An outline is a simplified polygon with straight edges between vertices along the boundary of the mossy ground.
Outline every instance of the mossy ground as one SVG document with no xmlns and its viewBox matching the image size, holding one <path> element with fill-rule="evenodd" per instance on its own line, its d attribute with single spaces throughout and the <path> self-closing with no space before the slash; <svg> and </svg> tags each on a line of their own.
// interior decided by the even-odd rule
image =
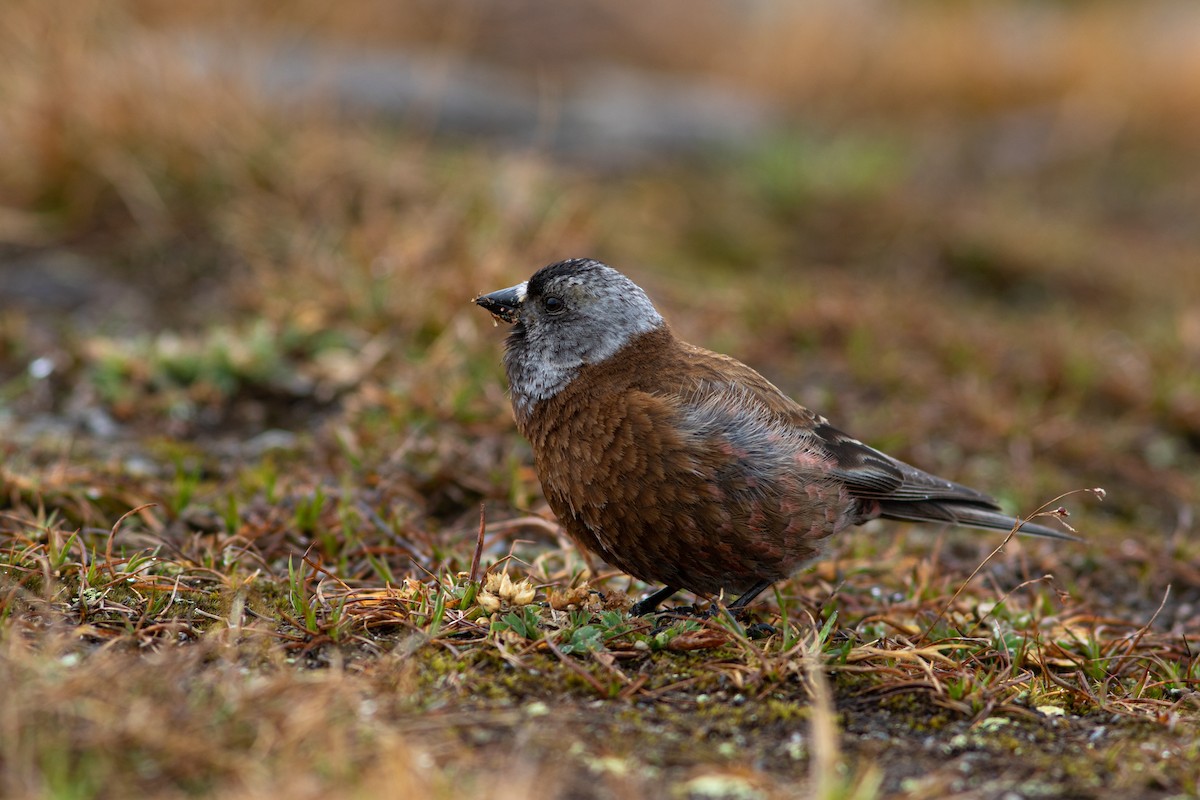
<svg viewBox="0 0 1200 800">
<path fill-rule="evenodd" d="M 1200 545 L 1194 515 L 1200 495 L 1200 122 L 1192 47 L 1140 61 L 1160 17 L 1132 8 L 1059 7 L 1035 19 L 1003 3 L 990 13 L 931 4 L 888 12 L 890 36 L 870 38 L 846 11 L 782 12 L 776 26 L 732 26 L 716 3 L 688 4 L 685 28 L 664 39 L 646 15 L 551 16 L 543 50 L 502 45 L 523 35 L 472 4 L 420 4 L 406 17 L 299 2 L 282 15 L 259 3 L 217 4 L 212 14 L 152 2 L 55 4 L 18 1 L 0 24 L 0 189 L 0 684 L 0 794 L 17 797 L 252 796 L 737 797 L 1172 797 L 1199 793 Z M 828 558 L 762 598 L 748 619 L 628 618 L 629 600 L 649 590 L 579 554 L 544 508 L 528 448 L 513 430 L 499 360 L 503 334 L 469 301 L 476 293 L 512 284 L 552 259 L 592 254 L 620 266 L 646 287 L 683 337 L 737 356 L 862 439 L 931 470 L 992 491 L 1017 514 L 1067 508 L 1083 544 L 1047 544 L 983 534 L 872 523 L 835 543 Z M 430 133 L 425 121 L 338 117 L 325 104 L 280 107 L 250 85 L 195 68 L 176 38 L 199 30 L 253 41 L 299 33 L 376 46 L 438 45 L 530 76 L 531 64 L 569 78 L 586 43 L 595 57 L 754 90 L 782 113 L 777 130 L 734 151 L 595 166 L 537 150 Z M 1036 40 L 1042 72 L 1026 71 L 995 44 L 997 19 L 1061 33 Z M 778 36 L 822 56 L 799 64 Z M 759 57 L 727 59 L 729 36 Z"/>
</svg>

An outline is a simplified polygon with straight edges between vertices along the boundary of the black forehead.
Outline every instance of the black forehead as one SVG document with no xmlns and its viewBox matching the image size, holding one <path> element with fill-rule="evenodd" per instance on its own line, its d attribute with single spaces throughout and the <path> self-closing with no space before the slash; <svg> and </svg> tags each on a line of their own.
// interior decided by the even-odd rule
<svg viewBox="0 0 1200 800">
<path fill-rule="evenodd" d="M 599 272 L 603 264 L 593 259 L 586 259 L 582 258 L 562 261 L 548 265 L 538 270 L 529 280 L 527 286 L 527 294 L 537 296 L 542 294 L 547 286 L 559 279 L 571 276 L 579 276 L 591 272 Z"/>
</svg>

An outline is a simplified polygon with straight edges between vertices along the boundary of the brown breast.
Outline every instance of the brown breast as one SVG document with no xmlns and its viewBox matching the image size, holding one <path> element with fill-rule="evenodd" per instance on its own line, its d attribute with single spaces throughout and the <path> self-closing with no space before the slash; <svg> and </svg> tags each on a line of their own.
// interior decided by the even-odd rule
<svg viewBox="0 0 1200 800">
<path fill-rule="evenodd" d="M 565 389 L 518 419 L 519 428 L 532 444 L 536 466 L 548 503 L 571 534 L 585 547 L 638 578 L 707 594 L 739 594 L 758 581 L 783 579 L 818 555 L 827 537 L 853 523 L 855 504 L 838 482 L 830 480 L 785 441 L 778 450 L 746 447 L 746 437 L 715 416 L 711 424 L 698 424 L 694 408 L 714 386 L 732 385 L 751 392 L 767 409 L 764 415 L 798 425 L 811 424 L 812 414 L 789 400 L 756 372 L 734 360 L 678 341 L 666 327 L 640 337 L 604 363 L 585 367 Z"/>
</svg>

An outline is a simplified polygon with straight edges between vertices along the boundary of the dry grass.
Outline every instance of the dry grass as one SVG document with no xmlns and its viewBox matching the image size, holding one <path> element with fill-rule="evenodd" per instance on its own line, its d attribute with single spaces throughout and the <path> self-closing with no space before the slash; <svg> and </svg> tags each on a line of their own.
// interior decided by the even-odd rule
<svg viewBox="0 0 1200 800">
<path fill-rule="evenodd" d="M 596 1 L 563 5 L 538 0 L 492 5 L 467 2 L 414 2 L 398 10 L 383 2 L 363 2 L 336 8 L 306 0 L 291 4 L 283 14 L 270 3 L 224 2 L 224 13 L 157 0 L 135 2 L 139 15 L 157 26 L 212 26 L 216 17 L 234 30 L 250 25 L 281 36 L 316 36 L 376 47 L 405 45 L 462 52 L 502 64 L 533 80 L 570 82 L 598 62 L 631 65 L 695 76 L 769 96 L 804 114 L 904 117 L 911 123 L 951 126 L 995 114 L 1042 117 L 1052 129 L 1050 146 L 1061 153 L 1078 155 L 1109 150 L 1121 137 L 1144 135 L 1189 146 L 1200 129 L 1200 51 L 1197 47 L 1197 9 L 1183 0 L 1156 0 L 1150 3 L 1018 4 L 761 3 L 752 8 L 719 0 L 672 0 L 638 8 Z"/>
<path fill-rule="evenodd" d="M 547 65 L 586 45 L 591 57 L 718 78 L 804 108 L 814 121 L 730 158 L 597 172 L 551 160 L 268 103 L 254 87 L 199 72 L 177 50 L 176 30 L 192 24 L 253 37 L 286 28 L 381 45 L 436 42 L 526 69 L 529 4 L 498 22 L 478 5 L 421 6 L 401 20 L 365 3 L 337 12 L 300 2 L 285 15 L 250 3 L 203 20 L 188 6 L 13 2 L 0 22 L 0 303 L 0 679 L 13 688 L 0 706 L 0 794 L 17 797 L 450 795 L 637 797 L 666 788 L 676 796 L 998 796 L 1004 792 L 1155 796 L 1195 792 L 1200 570 L 1193 512 L 1200 500 L 1200 297 L 1194 48 L 1158 47 L 1169 6 L 939 7 L 781 9 L 736 26 L 717 5 L 631 14 L 598 5 L 544 17 Z M 865 439 L 928 467 L 995 491 L 1022 513 L 1074 487 L 1106 486 L 1104 504 L 1079 494 L 1062 500 L 1088 543 L 1065 547 L 997 538 L 878 525 L 844 538 L 827 561 L 782 586 L 754 612 L 776 632 L 728 619 L 630 620 L 626 594 L 645 589 L 584 560 L 545 512 L 526 446 L 512 430 L 498 359 L 501 336 L 468 301 L 553 259 L 587 252 L 628 268 L 688 338 L 734 353 Z"/>
</svg>

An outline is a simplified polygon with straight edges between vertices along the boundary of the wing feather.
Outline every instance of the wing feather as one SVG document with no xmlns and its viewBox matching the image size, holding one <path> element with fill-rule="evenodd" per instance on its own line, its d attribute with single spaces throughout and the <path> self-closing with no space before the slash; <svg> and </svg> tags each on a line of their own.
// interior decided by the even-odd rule
<svg viewBox="0 0 1200 800">
<path fill-rule="evenodd" d="M 689 345 L 682 345 L 686 369 L 680 370 L 682 404 L 694 406 L 699 401 L 711 410 L 725 404 L 725 417 L 735 426 L 748 410 L 750 419 L 765 419 L 777 427 L 803 433 L 804 446 L 827 457 L 827 475 L 842 482 L 851 497 L 861 500 L 865 508 L 878 504 L 877 516 L 906 521 L 945 523 L 1009 531 L 1019 520 L 1004 513 L 994 498 L 977 490 L 919 469 L 869 446 L 832 426 L 825 418 L 796 403 L 756 371 L 734 359 Z M 1022 522 L 1021 532 L 1056 539 L 1075 539 L 1068 534 L 1033 522 Z"/>
</svg>

